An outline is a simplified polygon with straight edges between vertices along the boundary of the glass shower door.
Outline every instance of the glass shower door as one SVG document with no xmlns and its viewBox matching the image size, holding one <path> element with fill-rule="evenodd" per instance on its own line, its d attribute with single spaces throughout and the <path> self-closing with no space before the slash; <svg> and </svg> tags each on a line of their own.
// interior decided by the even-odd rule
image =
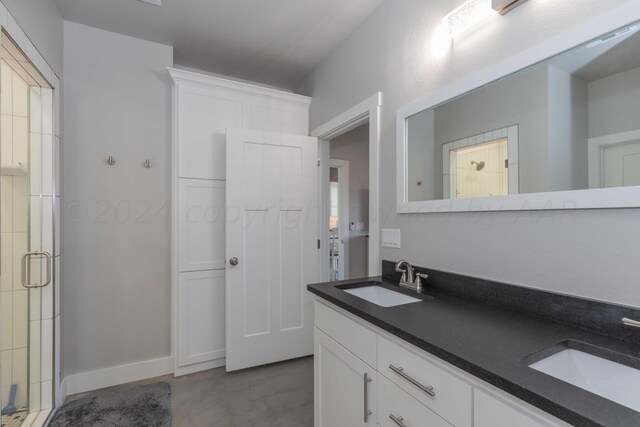
<svg viewBox="0 0 640 427">
<path fill-rule="evenodd" d="M 0 366 L 0 393 L 2 401 L 2 425 L 42 425 L 53 403 L 53 321 L 54 305 L 52 253 L 53 249 L 53 215 L 54 197 L 47 194 L 46 183 L 51 183 L 53 156 L 53 138 L 47 122 L 52 112 L 52 91 L 24 55 L 3 31 L 0 67 L 0 220 L 1 224 L 0 245 L 0 303 L 2 339 Z"/>
</svg>

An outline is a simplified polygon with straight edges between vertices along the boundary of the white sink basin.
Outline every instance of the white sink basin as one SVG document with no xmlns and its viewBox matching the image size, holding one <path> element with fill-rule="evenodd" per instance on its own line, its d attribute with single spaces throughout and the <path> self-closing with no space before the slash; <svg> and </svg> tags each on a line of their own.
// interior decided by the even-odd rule
<svg viewBox="0 0 640 427">
<path fill-rule="evenodd" d="M 396 292 L 380 286 L 373 285 L 343 290 L 346 292 L 360 298 L 382 307 L 389 307 L 412 303 L 419 302 L 422 300 L 420 299 L 414 298 L 398 292 Z"/>
<path fill-rule="evenodd" d="M 637 411 L 640 411 L 640 370 L 574 349 L 567 349 L 529 365 L 532 368 L 610 400 Z"/>
</svg>

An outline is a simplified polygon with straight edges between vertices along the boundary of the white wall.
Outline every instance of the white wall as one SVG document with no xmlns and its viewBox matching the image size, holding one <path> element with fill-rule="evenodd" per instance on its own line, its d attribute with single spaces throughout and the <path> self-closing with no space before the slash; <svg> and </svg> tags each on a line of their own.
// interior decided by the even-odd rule
<svg viewBox="0 0 640 427">
<path fill-rule="evenodd" d="M 555 191 L 581 189 L 588 189 L 588 106 L 587 83 L 579 78 L 553 66 L 548 66 L 548 178 L 549 182 L 548 189 Z"/>
<path fill-rule="evenodd" d="M 639 129 L 638 114 L 640 110 L 640 68 L 636 68 L 593 81 L 588 83 L 589 113 L 589 137 L 591 138 Z"/>
<path fill-rule="evenodd" d="M 437 158 L 442 163 L 442 156 L 441 152 L 436 152 L 434 148 L 435 144 L 435 113 L 434 109 L 427 109 L 407 119 L 407 149 L 408 151 L 406 160 L 407 164 L 407 201 L 419 201 L 436 199 L 435 181 L 434 177 L 436 174 L 434 165 Z M 442 197 L 442 189 L 440 189 L 439 196 Z M 442 173 L 442 166 L 439 171 Z M 442 183 L 442 177 L 439 182 Z"/>
<path fill-rule="evenodd" d="M 433 56 L 430 49 L 431 35 L 441 18 L 459 5 L 461 1 L 445 0 L 387 0 L 302 83 L 297 92 L 313 96 L 311 108 L 311 129 L 316 127 L 378 91 L 382 91 L 384 98 L 381 128 L 381 179 L 382 227 L 402 229 L 402 249 L 382 249 L 382 258 L 395 260 L 403 258 L 416 264 L 538 288 L 578 295 L 640 307 L 640 293 L 636 291 L 640 270 L 640 209 L 543 212 L 505 212 L 395 215 L 395 112 L 399 107 L 422 98 L 497 61 L 510 56 L 627 2 L 640 5 L 637 0 L 582 0 L 578 8 L 572 1 L 538 0 L 527 2 L 503 17 L 496 16 L 491 23 L 478 28 L 457 41 L 453 50 L 440 59 Z"/>
<path fill-rule="evenodd" d="M 2 0 L 2 2 L 24 31 L 56 74 L 60 77 L 63 75 L 63 21 L 61 13 L 55 0 Z"/>
<path fill-rule="evenodd" d="M 65 271 L 64 308 L 64 369 L 65 375 L 170 355 L 170 174 L 171 88 L 166 69 L 173 61 L 171 47 L 141 40 L 65 21 L 64 36 L 65 91 L 63 100 L 65 137 L 63 193 L 65 197 L 64 238 Z M 114 167 L 106 166 L 105 160 L 110 154 L 118 161 Z M 150 159 L 154 167 L 147 169 L 141 165 L 145 159 Z"/>
<path fill-rule="evenodd" d="M 548 171 L 549 165 L 547 159 L 548 152 L 546 144 L 549 124 L 548 76 L 547 65 L 540 65 L 503 80 L 497 84 L 486 86 L 465 96 L 447 103 L 435 109 L 435 147 L 436 159 L 434 163 L 435 189 L 436 199 L 441 199 L 443 192 L 443 177 L 442 144 L 500 129 L 514 125 L 518 125 L 520 192 L 525 194 L 549 189 Z"/>
<path fill-rule="evenodd" d="M 409 171 L 426 170 L 424 162 L 433 163 L 433 174 L 423 181 L 435 184 L 435 199 L 441 199 L 443 195 L 443 177 L 442 144 L 518 124 L 519 168 L 519 183 L 520 193 L 530 193 L 588 188 L 587 159 L 587 84 L 580 79 L 545 63 L 518 73 L 495 84 L 489 85 L 430 110 L 435 112 L 435 148 L 430 150 L 435 153 L 435 161 L 420 153 L 409 153 Z M 409 146 L 426 145 L 423 141 L 412 145 L 410 127 L 408 136 Z M 429 200 L 433 198 L 412 199 L 410 186 L 410 200 Z"/>
<path fill-rule="evenodd" d="M 366 231 L 368 228 L 369 194 L 369 134 L 368 123 L 350 131 L 330 141 L 330 159 L 349 160 L 349 215 L 348 222 L 364 222 Z M 366 233 L 354 231 L 350 231 L 348 236 L 349 242 L 349 278 L 365 277 L 367 272 L 366 245 Z"/>
</svg>

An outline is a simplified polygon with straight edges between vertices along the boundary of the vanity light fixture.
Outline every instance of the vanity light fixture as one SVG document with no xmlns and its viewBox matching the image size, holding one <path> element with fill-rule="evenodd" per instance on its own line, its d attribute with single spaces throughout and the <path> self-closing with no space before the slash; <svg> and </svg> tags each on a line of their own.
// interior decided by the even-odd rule
<svg viewBox="0 0 640 427">
<path fill-rule="evenodd" d="M 500 13 L 500 15 L 504 15 L 512 10 L 516 7 L 524 3 L 529 0 L 491 0 L 492 8 Z"/>
<path fill-rule="evenodd" d="M 454 39 L 473 27 L 477 25 L 495 12 L 492 8 L 492 0 L 467 0 L 465 2 L 443 18 L 443 22 L 449 31 L 450 37 Z"/>
</svg>

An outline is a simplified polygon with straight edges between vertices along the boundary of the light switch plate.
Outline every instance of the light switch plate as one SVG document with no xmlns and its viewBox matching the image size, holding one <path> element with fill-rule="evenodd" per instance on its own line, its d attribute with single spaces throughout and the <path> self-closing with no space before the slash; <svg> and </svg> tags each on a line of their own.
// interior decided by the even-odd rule
<svg viewBox="0 0 640 427">
<path fill-rule="evenodd" d="M 382 246 L 389 248 L 401 248 L 401 229 L 382 229 Z"/>
</svg>

